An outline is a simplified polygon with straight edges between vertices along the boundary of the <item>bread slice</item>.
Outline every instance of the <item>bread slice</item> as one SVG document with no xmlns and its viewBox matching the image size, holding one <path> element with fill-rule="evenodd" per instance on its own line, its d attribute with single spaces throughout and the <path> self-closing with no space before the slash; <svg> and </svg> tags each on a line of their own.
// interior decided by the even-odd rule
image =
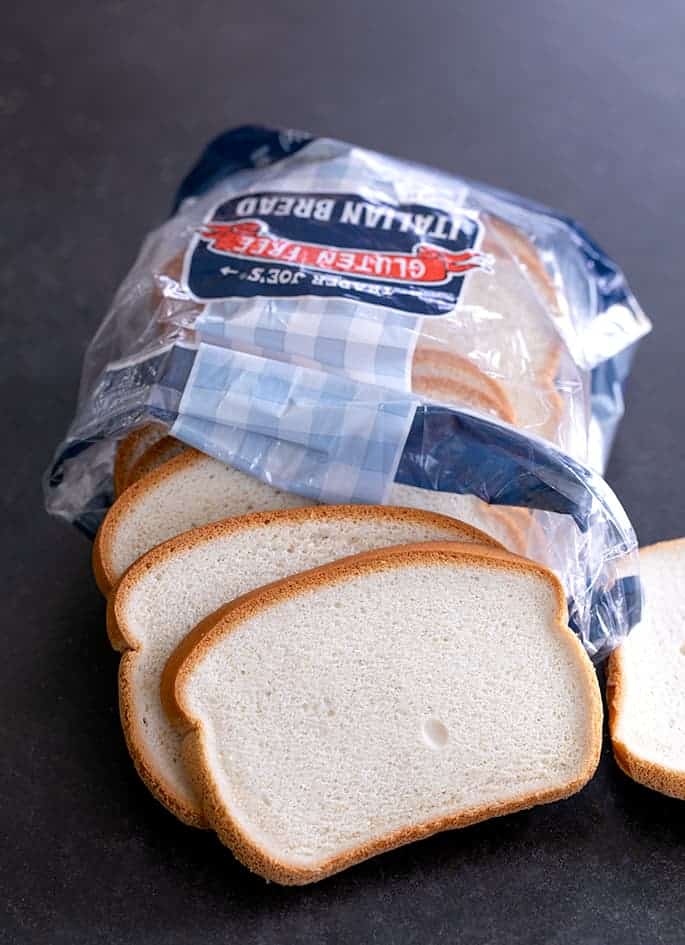
<svg viewBox="0 0 685 945">
<path fill-rule="evenodd" d="M 146 449 L 132 467 L 127 478 L 127 486 L 131 485 L 177 455 L 190 448 L 183 442 L 171 436 L 165 436 Z"/>
<path fill-rule="evenodd" d="M 115 496 L 120 496 L 127 486 L 129 474 L 137 461 L 147 449 L 165 436 L 166 428 L 160 423 L 148 423 L 133 430 L 119 442 L 116 449 L 113 476 Z"/>
<path fill-rule="evenodd" d="M 93 551 L 93 568 L 98 586 L 105 595 L 135 560 L 155 545 L 192 528 L 228 517 L 256 511 L 312 505 L 312 501 L 301 496 L 283 492 L 189 447 L 129 487 L 110 509 L 97 534 Z M 395 484 L 390 489 L 387 501 L 388 505 L 421 508 L 452 516 L 489 534 L 498 542 L 515 551 L 523 547 L 523 536 L 515 523 L 474 497 L 443 493 Z"/>
<path fill-rule="evenodd" d="M 492 413 L 508 423 L 515 423 L 515 417 L 512 406 L 502 385 L 490 377 L 467 358 L 424 344 L 418 344 L 415 350 L 412 365 L 412 389 L 416 392 L 431 397 L 439 402 L 461 404 L 465 403 Z M 449 384 L 454 385 L 454 390 L 450 393 Z"/>
<path fill-rule="evenodd" d="M 281 491 L 251 476 L 193 449 L 187 449 L 129 487 L 110 508 L 98 531 L 93 547 L 93 569 L 99 589 L 106 594 L 135 560 L 153 547 L 169 538 L 196 527 L 223 518 L 250 512 L 311 505 L 311 499 Z"/>
<path fill-rule="evenodd" d="M 506 247 L 507 253 L 515 261 L 521 272 L 529 282 L 544 304 L 549 313 L 555 316 L 559 316 L 561 307 L 556 285 L 545 267 L 538 249 L 524 231 L 492 213 L 484 214 L 484 221 L 490 234 L 485 241 L 485 251 L 497 253 L 497 245 Z"/>
<path fill-rule="evenodd" d="M 620 647 L 611 654 L 608 664 L 607 691 L 610 731 L 614 754 L 619 767 L 634 780 L 664 794 L 685 800 L 685 607 L 685 538 L 645 547 L 640 553 L 640 569 L 645 597 L 645 609 L 642 621 L 632 631 Z"/>
<path fill-rule="evenodd" d="M 462 378 L 455 379 L 442 376 L 433 376 L 419 372 L 413 377 L 413 391 L 435 403 L 459 407 L 472 407 L 508 422 L 512 419 L 514 415 L 508 415 L 502 401 L 494 398 Z"/>
<path fill-rule="evenodd" d="M 204 825 L 202 808 L 180 760 L 180 738 L 163 714 L 159 698 L 162 669 L 174 649 L 197 623 L 233 598 L 266 583 L 338 558 L 389 544 L 436 540 L 492 543 L 488 536 L 450 518 L 415 510 L 372 506 L 322 506 L 254 514 L 220 522 L 186 533 L 154 549 L 132 566 L 111 596 L 108 611 L 108 630 L 114 647 L 125 652 L 119 674 L 121 718 L 129 750 L 143 780 L 155 796 L 183 821 L 196 826 Z"/>
<path fill-rule="evenodd" d="M 435 833 L 569 796 L 590 779 L 599 759 L 602 711 L 595 673 L 578 640 L 566 625 L 564 592 L 551 572 L 501 551 L 480 546 L 438 543 L 390 548 L 342 560 L 259 589 L 235 601 L 188 636 L 165 669 L 161 693 L 168 712 L 185 733 L 184 760 L 197 785 L 208 822 L 243 864 L 268 879 L 292 885 L 316 881 L 380 852 Z"/>
</svg>

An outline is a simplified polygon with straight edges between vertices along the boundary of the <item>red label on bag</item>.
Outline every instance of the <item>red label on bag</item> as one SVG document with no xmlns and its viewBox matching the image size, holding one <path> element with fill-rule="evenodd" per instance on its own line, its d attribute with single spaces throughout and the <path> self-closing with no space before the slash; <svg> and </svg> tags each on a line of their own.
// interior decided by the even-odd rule
<svg viewBox="0 0 685 945">
<path fill-rule="evenodd" d="M 488 268 L 488 258 L 476 249 L 452 253 L 427 243 L 420 243 L 412 253 L 398 253 L 378 251 L 364 251 L 295 241 L 273 236 L 263 222 L 249 220 L 237 223 L 210 223 L 201 228 L 200 235 L 213 252 L 241 258 L 285 262 L 328 273 L 341 273 L 386 281 L 428 284 L 440 284 L 446 282 L 453 274 L 466 272 L 476 268 Z"/>
</svg>

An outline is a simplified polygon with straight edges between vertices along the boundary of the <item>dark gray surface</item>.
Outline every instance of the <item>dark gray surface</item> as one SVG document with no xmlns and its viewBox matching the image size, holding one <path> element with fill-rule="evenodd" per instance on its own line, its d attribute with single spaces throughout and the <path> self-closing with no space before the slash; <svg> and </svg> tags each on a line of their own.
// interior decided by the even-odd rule
<svg viewBox="0 0 685 945">
<path fill-rule="evenodd" d="M 212 836 L 181 827 L 152 800 L 136 778 L 122 742 L 116 710 L 116 665 L 104 635 L 104 606 L 91 579 L 86 540 L 42 513 L 39 477 L 71 415 L 83 350 L 146 231 L 166 213 L 175 185 L 209 135 L 248 119 L 306 128 L 440 165 L 529 195 L 575 215 L 622 264 L 656 329 L 639 354 L 609 475 L 645 542 L 685 533 L 681 484 L 685 473 L 683 373 L 683 181 L 685 142 L 685 9 L 679 0 L 648 5 L 632 0 L 465 3 L 443 2 L 148 2 L 42 3 L 4 3 L 0 44 L 1 341 L 3 654 L 0 663 L 0 942 L 179 945 L 224 943 L 415 943 L 629 945 L 683 942 L 685 915 L 685 807 L 629 783 L 605 754 L 598 776 L 584 792 L 567 802 L 435 838 L 363 865 L 311 889 L 269 887 L 235 864 Z"/>
</svg>

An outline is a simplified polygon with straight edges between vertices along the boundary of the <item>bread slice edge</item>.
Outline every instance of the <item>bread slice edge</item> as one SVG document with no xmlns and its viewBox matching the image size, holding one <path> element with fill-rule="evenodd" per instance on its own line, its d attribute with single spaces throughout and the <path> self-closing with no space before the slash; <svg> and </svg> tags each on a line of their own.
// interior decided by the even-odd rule
<svg viewBox="0 0 685 945">
<path fill-rule="evenodd" d="M 97 532 L 92 549 L 92 567 L 97 585 L 102 594 L 107 597 L 116 581 L 115 572 L 111 562 L 111 545 L 114 531 L 121 518 L 125 516 L 135 502 L 162 482 L 173 475 L 206 458 L 204 454 L 192 448 L 188 448 L 153 470 L 130 486 L 117 498 L 108 511 Z"/>
<path fill-rule="evenodd" d="M 619 734 L 624 704 L 628 698 L 625 659 L 621 645 L 609 655 L 607 662 L 606 689 L 608 724 L 614 758 L 619 768 L 632 780 L 655 791 L 674 798 L 685 800 L 685 771 L 656 763 L 633 750 Z M 685 553 L 685 538 L 678 538 L 652 544 L 640 549 L 640 557 L 649 555 L 666 547 L 680 546 Z"/>
</svg>

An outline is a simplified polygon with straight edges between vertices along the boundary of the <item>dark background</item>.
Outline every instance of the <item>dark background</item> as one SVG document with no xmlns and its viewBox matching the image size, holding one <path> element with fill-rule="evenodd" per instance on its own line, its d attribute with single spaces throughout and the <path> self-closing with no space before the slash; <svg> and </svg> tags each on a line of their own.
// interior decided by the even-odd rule
<svg viewBox="0 0 685 945">
<path fill-rule="evenodd" d="M 417 943 L 626 945 L 682 942 L 685 936 L 685 806 L 629 783 L 606 752 L 598 775 L 586 790 L 569 801 L 439 837 L 371 861 L 311 889 L 268 887 L 237 865 L 213 836 L 184 828 L 154 802 L 136 778 L 122 741 L 116 709 L 116 659 L 104 636 L 104 605 L 91 578 L 87 541 L 42 511 L 40 475 L 72 414 L 83 350 L 147 230 L 167 214 L 175 186 L 207 139 L 224 128 L 251 120 L 303 128 L 428 162 L 526 194 L 576 216 L 624 268 L 655 329 L 640 350 L 608 478 L 626 505 L 643 543 L 685 533 L 681 483 L 685 473 L 683 331 L 685 8 L 681 1 L 573 0 L 276 2 L 176 2 L 5 2 L 1 16 L 0 154 L 0 416 L 2 420 L 2 655 L 0 662 L 0 942 L 179 945 L 226 943 Z"/>
</svg>

